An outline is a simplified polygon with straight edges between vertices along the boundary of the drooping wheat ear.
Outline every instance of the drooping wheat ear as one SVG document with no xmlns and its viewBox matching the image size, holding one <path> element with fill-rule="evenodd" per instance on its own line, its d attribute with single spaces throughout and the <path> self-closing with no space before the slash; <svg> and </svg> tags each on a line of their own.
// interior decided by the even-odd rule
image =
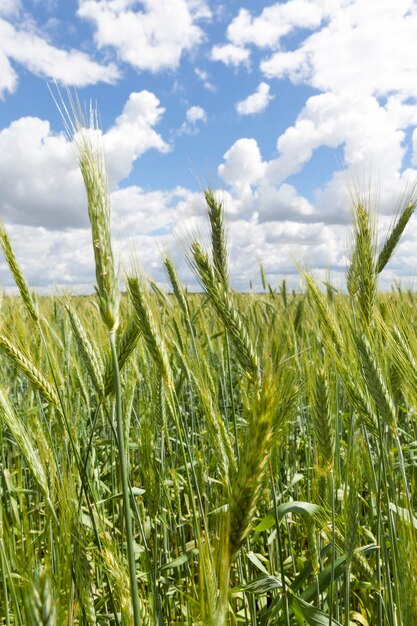
<svg viewBox="0 0 417 626">
<path fill-rule="evenodd" d="M 147 296 L 145 291 L 139 280 L 133 277 L 128 277 L 128 283 L 129 293 L 136 313 L 136 317 L 139 328 L 142 333 L 148 349 L 161 373 L 164 380 L 170 389 L 174 389 L 172 373 L 166 346 L 162 336 L 158 328 L 151 309 L 149 305 Z"/>
<path fill-rule="evenodd" d="M 401 331 L 397 326 L 393 326 L 388 336 L 391 358 L 394 364 L 395 369 L 398 373 L 400 384 L 402 391 L 406 397 L 410 396 L 412 402 L 417 402 L 417 363 L 410 348 L 409 342 L 405 339 L 413 336 L 412 326 L 406 325 Z"/>
<path fill-rule="evenodd" d="M 100 396 L 103 392 L 103 365 L 99 354 L 93 347 L 89 338 L 81 322 L 73 308 L 66 304 L 65 307 L 68 313 L 75 338 L 83 360 L 96 390 Z"/>
<path fill-rule="evenodd" d="M 210 189 L 206 189 L 204 195 L 207 207 L 207 212 L 210 224 L 211 233 L 212 253 L 213 265 L 218 277 L 226 290 L 228 287 L 228 258 L 224 219 L 224 207 L 222 202 L 216 199 L 214 192 Z"/>
<path fill-rule="evenodd" d="M 133 624 L 132 617 L 132 610 L 129 592 L 129 578 L 120 556 L 115 554 L 113 544 L 112 546 L 107 538 L 103 542 L 105 546 L 101 554 L 103 560 L 103 564 L 113 588 L 114 597 L 119 607 L 122 619 L 121 621 L 122 625 L 129 625 Z M 150 626 L 151 622 L 149 612 L 147 606 L 142 598 L 138 598 L 138 603 L 139 617 L 141 626 Z"/>
<path fill-rule="evenodd" d="M 306 274 L 304 276 L 308 288 L 308 292 L 316 306 L 319 314 L 319 318 L 332 341 L 336 352 L 341 352 L 343 343 L 342 336 L 339 325 L 334 316 L 325 297 L 319 289 L 310 275 Z"/>
<path fill-rule="evenodd" d="M 259 363 L 255 351 L 240 315 L 224 286 L 217 276 L 217 272 L 214 272 L 207 255 L 203 250 L 199 242 L 194 242 L 191 247 L 192 256 L 191 263 L 196 272 L 197 276 L 208 295 L 212 304 L 223 323 L 226 330 L 231 338 L 237 354 L 242 365 L 255 380 L 259 374 Z"/>
<path fill-rule="evenodd" d="M 369 392 L 360 375 L 356 370 L 352 373 L 351 368 L 341 359 L 336 360 L 336 367 L 340 374 L 347 397 L 359 418 L 367 427 L 372 434 L 377 435 L 378 431 L 378 422 L 374 406 L 372 404 Z"/>
<path fill-rule="evenodd" d="M 50 404 L 56 408 L 60 405 L 58 396 L 51 385 L 39 371 L 19 349 L 15 347 L 9 339 L 0 332 L 0 349 L 4 350 L 11 360 L 13 364 L 20 372 L 24 374 L 33 385 L 39 392 L 42 397 Z"/>
<path fill-rule="evenodd" d="M 406 204 L 397 219 L 385 241 L 383 246 L 379 254 L 377 262 L 377 272 L 380 273 L 388 263 L 399 242 L 402 235 L 417 205 L 417 200 L 413 200 Z"/>
<path fill-rule="evenodd" d="M 128 323 L 122 334 L 118 338 L 117 352 L 118 356 L 119 370 L 121 371 L 134 350 L 141 334 L 141 330 L 138 325 L 136 318 L 131 318 Z M 107 362 L 105 377 L 105 394 L 106 396 L 114 390 L 114 381 L 112 360 L 111 359 Z"/>
<path fill-rule="evenodd" d="M 90 102 L 89 119 L 87 120 L 77 97 L 73 99 L 68 91 L 69 110 L 61 97 L 61 107 L 57 104 L 63 118 L 67 133 L 75 148 L 86 192 L 89 218 L 91 225 L 96 277 L 96 289 L 98 296 L 101 315 L 104 323 L 110 332 L 117 329 L 119 322 L 119 303 L 120 295 L 114 263 L 110 226 L 110 201 L 109 186 L 105 163 L 103 142 L 98 122 L 98 112 Z"/>
<path fill-rule="evenodd" d="M 178 302 L 183 313 L 187 323 L 190 323 L 190 313 L 187 301 L 181 284 L 174 266 L 170 258 L 166 257 L 164 261 L 165 268 L 172 287 L 173 292 Z"/>
<path fill-rule="evenodd" d="M 360 571 L 364 578 L 376 584 L 375 574 L 372 568 L 369 564 L 363 552 L 363 548 L 356 548 L 353 553 L 352 558 L 352 562 L 357 570 Z M 341 552 L 344 552 L 346 548 L 346 538 L 338 525 L 334 525 L 334 533 L 335 543 L 338 548 Z M 329 526 L 329 535 L 332 531 Z"/>
<path fill-rule="evenodd" d="M 229 544 L 230 562 L 234 559 L 250 531 L 269 458 L 274 432 L 274 420 L 277 401 L 277 393 L 268 377 L 265 377 L 262 384 L 261 394 L 256 406 L 254 414 L 249 416 L 249 424 L 240 459 L 237 469 L 231 476 L 231 491 L 229 509 Z"/>
<path fill-rule="evenodd" d="M 45 496 L 49 497 L 49 488 L 47 476 L 44 466 L 41 461 L 37 444 L 32 437 L 32 433 L 28 430 L 27 426 L 22 423 L 22 419 L 18 415 L 2 390 L 0 390 L 0 423 L 3 422 L 7 425 L 8 429 L 20 450 L 24 456 L 29 467 Z"/>
<path fill-rule="evenodd" d="M 4 255 L 10 269 L 23 301 L 30 315 L 35 322 L 39 322 L 39 316 L 36 303 L 30 292 L 29 287 L 24 277 L 19 264 L 14 254 L 8 234 L 2 222 L 0 220 L 0 244 Z"/>
<path fill-rule="evenodd" d="M 395 434 L 397 430 L 397 416 L 395 406 L 374 351 L 365 335 L 360 336 L 356 335 L 355 340 L 359 355 L 363 377 L 367 388 L 371 397 L 374 401 L 377 409 L 381 417 L 390 427 Z"/>
</svg>

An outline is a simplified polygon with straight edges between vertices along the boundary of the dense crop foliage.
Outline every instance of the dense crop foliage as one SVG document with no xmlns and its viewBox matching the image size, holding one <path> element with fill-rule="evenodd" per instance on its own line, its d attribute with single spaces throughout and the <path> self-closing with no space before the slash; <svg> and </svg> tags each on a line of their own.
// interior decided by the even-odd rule
<svg viewBox="0 0 417 626">
<path fill-rule="evenodd" d="M 125 295 L 119 296 L 113 265 L 103 174 L 88 143 L 81 143 L 80 162 L 86 184 L 96 252 L 97 298 L 35 298 L 28 289 L 3 228 L 1 234 L 5 255 L 22 296 L 1 299 L 0 364 L 0 623 L 6 625 L 234 625 L 358 624 L 374 626 L 417 623 L 416 469 L 417 343 L 416 296 L 410 292 L 377 293 L 377 277 L 387 263 L 415 206 L 410 198 L 379 252 L 366 203 L 356 199 L 354 243 L 348 278 L 348 296 L 337 293 L 329 284 L 324 291 L 307 275 L 305 293 L 287 292 L 285 281 L 278 290 L 264 283 L 264 294 L 238 294 L 230 290 L 222 205 L 210 190 L 205 194 L 212 238 L 209 252 L 197 240 L 190 246 L 189 259 L 204 293 L 187 294 L 170 259 L 165 260 L 169 294 L 139 275 L 127 277 Z"/>
</svg>

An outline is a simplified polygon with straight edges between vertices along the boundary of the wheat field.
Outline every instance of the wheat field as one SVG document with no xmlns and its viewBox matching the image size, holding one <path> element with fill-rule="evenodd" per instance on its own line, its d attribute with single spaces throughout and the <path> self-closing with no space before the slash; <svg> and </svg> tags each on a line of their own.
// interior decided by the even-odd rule
<svg viewBox="0 0 417 626">
<path fill-rule="evenodd" d="M 417 623 L 416 469 L 417 465 L 417 295 L 398 286 L 389 293 L 378 292 L 378 278 L 393 254 L 417 204 L 410 193 L 384 241 L 377 242 L 372 211 L 359 194 L 353 202 L 352 250 L 344 294 L 304 273 L 305 289 L 298 293 L 268 284 L 261 266 L 262 293 L 235 293 L 230 286 L 227 241 L 222 200 L 208 188 L 205 197 L 211 242 L 192 241 L 186 256 L 201 286 L 201 293 L 187 293 L 170 258 L 163 259 L 169 290 L 162 290 L 138 269 L 120 281 L 113 258 L 110 225 L 110 199 L 103 156 L 77 116 L 72 129 L 86 190 L 96 268 L 96 296 L 41 297 L 31 293 L 4 227 L 0 229 L 0 244 L 21 296 L 1 296 L 0 364 L 0 623 L 7 626 L 120 625 L 282 626 L 315 625 L 409 626 Z"/>
</svg>

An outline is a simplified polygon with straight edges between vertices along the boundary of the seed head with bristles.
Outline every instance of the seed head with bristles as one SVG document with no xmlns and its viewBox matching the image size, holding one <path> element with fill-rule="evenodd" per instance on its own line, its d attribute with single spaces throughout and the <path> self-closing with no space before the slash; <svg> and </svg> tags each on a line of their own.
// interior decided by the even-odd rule
<svg viewBox="0 0 417 626">
<path fill-rule="evenodd" d="M 3 223 L 0 221 L 0 246 L 10 269 L 21 296 L 24 304 L 30 315 L 35 322 L 39 322 L 39 315 L 36 304 L 32 295 L 30 292 L 29 287 L 23 275 L 22 271 L 13 251 L 8 233 L 5 228 Z"/>
<path fill-rule="evenodd" d="M 117 329 L 119 322 L 119 305 L 120 295 L 117 278 L 115 271 L 110 228 L 110 197 L 101 132 L 99 127 L 97 109 L 90 104 L 88 123 L 77 96 L 74 100 L 68 91 L 69 111 L 61 95 L 61 107 L 57 104 L 63 118 L 67 134 L 75 148 L 86 191 L 89 217 L 91 226 L 97 286 L 96 287 L 102 320 L 110 332 Z"/>
<path fill-rule="evenodd" d="M 207 207 L 207 214 L 210 222 L 212 251 L 213 265 L 219 279 L 227 290 L 228 284 L 228 272 L 227 270 L 228 260 L 224 220 L 224 210 L 223 203 L 216 198 L 214 192 L 210 189 L 206 189 L 204 193 Z"/>
</svg>

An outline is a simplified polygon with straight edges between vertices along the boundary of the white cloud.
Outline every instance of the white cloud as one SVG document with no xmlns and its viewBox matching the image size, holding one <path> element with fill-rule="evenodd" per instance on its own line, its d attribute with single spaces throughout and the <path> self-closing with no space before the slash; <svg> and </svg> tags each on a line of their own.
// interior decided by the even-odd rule
<svg viewBox="0 0 417 626">
<path fill-rule="evenodd" d="M 57 289 L 83 293 L 92 293 L 95 281 L 93 251 L 90 228 L 71 229 L 64 231 L 50 231 L 43 228 L 23 225 L 6 224 L 15 253 L 20 263 L 25 276 L 32 288 L 38 289 L 42 292 L 50 292 Z M 112 222 L 113 244 L 116 259 L 122 277 L 131 265 L 131 253 L 135 246 L 139 253 L 140 262 L 145 269 L 155 268 L 152 273 L 154 279 L 165 280 L 160 249 L 152 236 L 128 232 L 128 225 L 123 234 L 115 235 L 117 227 L 117 217 L 115 213 Z M 5 263 L 0 260 L 0 274 L 2 285 L 8 287 L 14 286 L 13 280 Z M 171 235 L 159 236 L 160 247 L 164 244 L 167 249 L 173 247 L 173 239 Z M 164 205 L 158 205 L 157 210 L 165 210 Z"/>
<path fill-rule="evenodd" d="M 360 167 L 376 167 L 380 176 L 391 181 L 398 176 L 406 150 L 403 145 L 404 133 L 399 129 L 387 110 L 373 97 L 360 98 L 353 95 L 326 93 L 308 99 L 295 124 L 287 129 L 277 140 L 278 157 L 268 164 L 268 176 L 278 182 L 299 171 L 312 157 L 314 150 L 322 146 L 333 148 L 343 145 L 344 162 L 348 170 Z"/>
<path fill-rule="evenodd" d="M 113 47 L 121 60 L 140 70 L 155 72 L 168 68 L 175 69 L 178 65 L 183 54 L 199 45 L 205 38 L 204 31 L 195 23 L 203 19 L 210 19 L 211 14 L 207 4 L 202 0 L 142 0 L 143 11 L 135 10 L 136 0 L 80 0 L 78 15 L 92 22 L 96 28 L 94 36 L 98 48 Z"/>
<path fill-rule="evenodd" d="M 266 109 L 268 105 L 275 97 L 270 95 L 270 87 L 266 82 L 261 82 L 255 92 L 247 97 L 246 99 L 237 103 L 235 108 L 240 115 L 250 115 L 260 113 Z"/>
<path fill-rule="evenodd" d="M 308 99 L 296 120 L 277 140 L 278 155 L 269 161 L 263 161 L 258 150 L 254 162 L 263 164 L 263 173 L 253 182 L 247 183 L 245 168 L 239 174 L 239 163 L 244 161 L 244 151 L 237 149 L 238 141 L 225 156 L 225 163 L 218 169 L 225 181 L 233 186 L 236 201 L 245 215 L 255 215 L 258 222 L 279 220 L 288 217 L 299 222 L 323 219 L 328 223 L 345 224 L 349 218 L 348 187 L 369 185 L 369 180 L 375 181 L 379 188 L 382 215 L 392 215 L 396 207 L 396 198 L 407 184 L 415 183 L 416 171 L 402 172 L 407 149 L 406 129 L 417 125 L 417 59 L 413 53 L 417 19 L 417 11 L 413 0 L 385 0 L 375 3 L 358 0 L 333 0 L 327 3 L 311 2 L 283 2 L 264 9 L 258 18 L 244 8 L 228 27 L 227 39 L 238 48 L 252 46 L 273 51 L 272 55 L 260 64 L 264 74 L 271 79 L 288 77 L 295 83 L 305 83 L 323 92 Z M 291 176 L 301 171 L 317 150 L 324 146 L 332 149 L 342 148 L 343 164 L 335 160 L 333 176 L 316 191 L 316 200 L 313 204 L 298 194 L 296 187 L 285 182 Z M 301 28 L 317 29 L 294 48 L 281 49 L 281 40 L 285 35 L 297 32 Z M 417 132 L 413 131 L 413 164 L 417 166 Z"/>
<path fill-rule="evenodd" d="M 417 128 L 415 129 L 414 130 L 412 136 L 412 146 L 413 150 L 412 159 L 412 163 L 413 165 L 417 165 Z"/>
<path fill-rule="evenodd" d="M 248 64 L 251 52 L 248 46 L 252 45 L 262 48 L 279 49 L 281 38 L 298 28 L 312 29 L 318 26 L 326 15 L 324 4 L 314 0 L 290 0 L 286 3 L 279 2 L 263 9 L 259 16 L 254 17 L 249 10 L 242 8 L 236 17 L 232 20 L 227 29 L 227 37 L 228 43 L 214 46 L 211 53 L 211 59 L 215 61 L 221 61 L 227 65 L 235 65 Z"/>
<path fill-rule="evenodd" d="M 205 122 L 207 121 L 207 115 L 204 109 L 200 106 L 192 106 L 187 110 L 186 115 L 186 119 L 189 123 L 194 124 L 198 122 L 198 121 Z"/>
<path fill-rule="evenodd" d="M 382 225 L 387 226 L 396 208 L 396 200 L 408 179 L 415 180 L 416 170 L 403 171 L 408 143 L 412 143 L 412 163 L 417 166 L 417 130 L 410 141 L 405 131 L 417 124 L 417 64 L 412 53 L 417 12 L 411 0 L 381 0 L 377 3 L 360 0 L 289 0 L 263 9 L 258 15 L 243 9 L 229 26 L 226 44 L 212 47 L 211 58 L 235 67 L 249 63 L 252 47 L 259 47 L 261 55 L 268 55 L 261 66 L 265 76 L 289 79 L 313 86 L 319 93 L 307 99 L 293 124 L 276 138 L 276 155 L 262 154 L 256 138 L 241 137 L 226 152 L 217 170 L 226 188 L 224 192 L 229 219 L 231 271 L 235 288 L 248 288 L 261 261 L 273 286 L 285 275 L 294 287 L 300 281 L 293 260 L 314 269 L 323 280 L 329 267 L 340 277 L 346 269 L 349 213 L 348 187 L 356 184 L 366 186 L 369 177 L 379 185 Z M 87 291 L 95 281 L 83 186 L 71 146 L 63 135 L 54 135 L 48 123 L 37 118 L 21 118 L 0 132 L 0 210 L 10 226 L 16 252 L 32 285 L 67 284 Z M 103 136 L 112 191 L 113 236 L 116 252 L 128 257 L 132 238 L 144 266 L 157 279 L 164 281 L 160 250 L 179 248 L 175 241 L 188 230 L 205 232 L 202 195 L 184 188 L 144 190 L 137 186 L 118 186 L 130 174 L 133 162 L 151 147 L 163 153 L 171 148 L 155 129 L 165 110 L 153 93 L 132 93 L 112 127 Z M 198 20 L 211 18 L 205 2 L 176 0 L 170 5 L 181 9 L 177 15 L 170 15 L 169 29 L 159 11 L 166 10 L 165 2 L 122 0 L 84 1 L 80 5 L 80 14 L 94 23 L 98 46 L 113 46 L 121 59 L 140 69 L 175 68 L 184 54 L 204 40 Z M 338 149 L 344 163 L 336 163 L 327 181 L 320 178 L 314 191 L 304 195 L 297 175 L 321 148 Z M 417 273 L 417 235 L 415 218 L 383 280 Z M 256 113 L 271 100 L 268 83 L 261 83 L 256 93 L 237 105 L 241 114 Z M 6 56 L 0 56 L 0 78 L 4 90 L 15 90 L 16 75 Z M 203 107 L 193 106 L 186 111 L 183 128 L 196 130 L 208 117 Z M 178 261 L 179 274 L 195 287 L 185 263 Z M 284 37 L 315 28 L 316 32 L 301 39 Z M 195 72 L 204 85 L 211 84 L 207 73 L 196 68 Z"/>
<path fill-rule="evenodd" d="M 372 95 L 386 95 L 399 92 L 404 98 L 417 95 L 417 59 L 414 51 L 417 26 L 417 13 L 414 0 L 384 0 L 380 2 L 364 2 L 360 0 L 335 0 L 328 5 L 329 9 L 327 24 L 305 39 L 297 49 L 292 51 L 283 51 L 279 50 L 261 64 L 261 69 L 268 78 L 289 76 L 294 82 L 303 81 L 322 91 L 345 92 L 355 93 L 361 96 Z"/>
<path fill-rule="evenodd" d="M 265 179 L 259 186 L 256 195 L 256 205 L 259 223 L 268 222 L 280 223 L 285 220 L 292 220 L 293 228 L 303 230 L 304 226 L 301 222 L 317 222 L 319 217 L 312 204 L 305 198 L 299 194 L 294 186 L 284 183 L 279 186 L 272 184 Z"/>
<path fill-rule="evenodd" d="M 7 56 L 0 51 L 0 99 L 4 96 L 5 92 L 13 93 L 17 86 L 18 78 L 16 73 L 12 67 Z"/>
<path fill-rule="evenodd" d="M 198 131 L 198 124 L 200 123 L 205 124 L 207 121 L 207 114 L 205 110 L 200 106 L 191 106 L 186 112 L 186 119 L 180 128 L 179 134 L 196 134 Z"/>
<path fill-rule="evenodd" d="M 66 85 L 83 86 L 100 82 L 114 83 L 119 77 L 119 72 L 115 65 L 100 65 L 94 61 L 86 54 L 77 50 L 63 50 L 50 45 L 45 39 L 30 31 L 16 28 L 6 20 L 0 19 L 0 64 L 4 70 L 0 75 L 0 95 L 6 91 L 12 92 L 16 89 L 17 77 L 8 60 L 9 58 L 34 73 L 65 82 Z"/>
<path fill-rule="evenodd" d="M 167 191 L 156 190 L 147 192 L 137 186 L 131 186 L 115 190 L 111 196 L 113 220 L 112 236 L 117 240 L 124 241 L 126 237 L 145 236 L 157 237 L 157 233 L 168 232 L 174 225 L 179 217 L 174 208 L 181 202 L 187 200 L 190 192 L 180 187 Z"/>
<path fill-rule="evenodd" d="M 21 0 L 0 0 L 0 15 L 7 16 L 13 16 L 18 14 L 20 10 L 21 6 Z"/>
<path fill-rule="evenodd" d="M 324 4 L 315 0 L 290 0 L 286 3 L 279 2 L 263 9 L 259 16 L 253 17 L 247 9 L 240 9 L 237 17 L 232 20 L 227 30 L 227 38 L 234 44 L 240 46 L 252 44 L 262 48 L 270 47 L 275 48 L 279 47 L 280 39 L 291 32 L 296 28 L 306 28 L 311 29 L 319 26 L 325 14 Z"/>
<path fill-rule="evenodd" d="M 202 81 L 204 88 L 208 91 L 212 92 L 216 92 L 217 90 L 216 86 L 211 82 L 209 74 L 206 71 L 199 68 L 195 68 L 194 71 L 198 78 Z"/>
<path fill-rule="evenodd" d="M 241 191 L 248 192 L 251 185 L 259 182 L 264 174 L 266 165 L 262 160 L 259 148 L 256 140 L 248 138 L 242 138 L 235 142 L 231 148 L 225 153 L 224 157 L 225 163 L 219 166 L 219 175 L 226 183 Z"/>
<path fill-rule="evenodd" d="M 48 122 L 34 117 L 25 117 L 15 121 L 0 132 L 0 186 L 2 190 L 0 201 L 0 213 L 10 222 L 56 229 L 81 227 L 87 224 L 84 190 L 73 147 L 63 134 L 57 135 L 52 132 Z M 117 183 L 129 175 L 133 162 L 146 151 L 153 148 L 163 152 L 169 150 L 168 146 L 154 129 L 163 112 L 156 97 L 148 91 L 130 94 L 122 113 L 111 128 L 102 136 L 106 152 L 106 161 L 111 187 L 115 188 Z"/>
<path fill-rule="evenodd" d="M 314 208 L 308 200 L 299 195 L 295 187 L 279 180 L 272 171 L 271 165 L 272 161 L 263 161 L 256 139 L 239 139 L 224 155 L 224 163 L 218 167 L 219 175 L 232 189 L 232 201 L 234 205 L 234 210 L 231 214 L 235 219 L 246 217 L 249 221 L 254 217 L 257 223 L 287 220 L 315 222 Z"/>
<path fill-rule="evenodd" d="M 130 174 L 132 166 L 135 160 L 148 150 L 153 148 L 161 152 L 168 152 L 170 147 L 153 128 L 158 124 L 165 109 L 159 106 L 159 101 L 153 93 L 145 90 L 138 93 L 131 93 L 125 105 L 122 114 L 117 118 L 114 126 L 104 134 L 104 143 L 110 183 L 112 186 L 124 179 Z"/>
<path fill-rule="evenodd" d="M 79 225 L 87 224 L 82 207 L 84 198 L 81 180 L 72 148 L 63 135 L 57 136 L 51 132 L 49 122 L 33 117 L 24 117 L 14 122 L 0 132 L 0 184 L 2 191 L 0 202 L 2 215 L 9 221 L 30 225 L 42 225 L 52 228 L 57 228 L 66 225 Z"/>
<path fill-rule="evenodd" d="M 216 45 L 212 47 L 210 58 L 214 61 L 220 61 L 227 65 L 235 66 L 236 67 L 240 65 L 249 63 L 250 51 L 243 47 L 232 44 L 226 44 L 224 45 Z"/>
</svg>

